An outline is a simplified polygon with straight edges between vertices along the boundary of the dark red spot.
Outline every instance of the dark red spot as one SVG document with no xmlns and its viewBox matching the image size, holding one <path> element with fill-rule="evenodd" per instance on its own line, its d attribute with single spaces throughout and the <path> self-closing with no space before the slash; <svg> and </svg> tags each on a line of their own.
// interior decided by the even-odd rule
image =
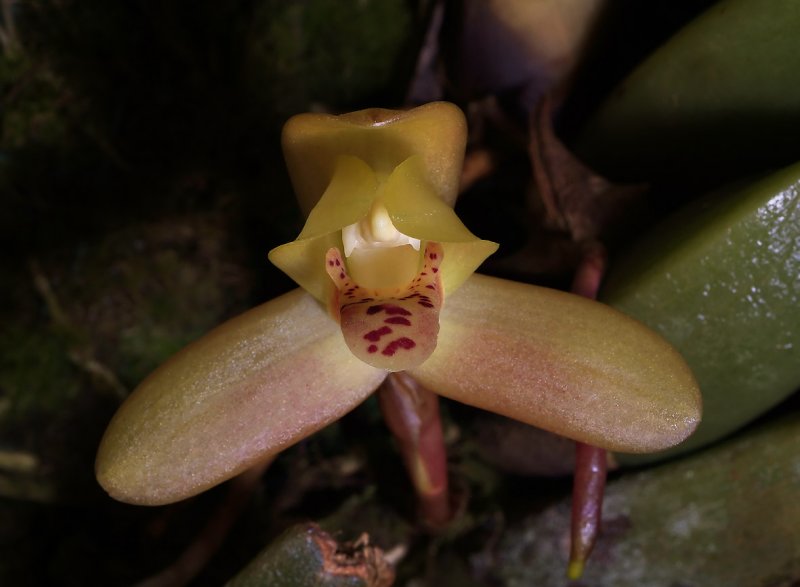
<svg viewBox="0 0 800 587">
<path fill-rule="evenodd" d="M 421 271 L 420 275 L 424 276 L 428 274 L 426 272 L 422 272 Z"/>
<path fill-rule="evenodd" d="M 437 267 L 433 267 L 435 268 L 432 268 L 433 273 L 437 273 L 439 269 Z"/>
<path fill-rule="evenodd" d="M 433 308 L 434 306 L 434 305 L 428 302 L 421 301 L 417 303 L 420 304 L 418 305 L 428 308 Z"/>
<path fill-rule="evenodd" d="M 367 350 L 369 353 L 373 353 L 377 352 L 378 348 L 376 345 L 372 344 L 367 348 Z"/>
<path fill-rule="evenodd" d="M 439 256 L 435 253 L 431 253 L 429 256 L 431 260 L 437 259 L 437 256 Z"/>
<path fill-rule="evenodd" d="M 340 272 L 339 277 L 340 279 L 344 279 L 346 276 L 347 275 L 343 272 Z"/>
<path fill-rule="evenodd" d="M 384 326 L 379 329 L 373 330 L 367 333 L 362 337 L 365 339 L 374 342 L 376 342 L 384 335 L 392 333 L 392 329 L 387 326 Z"/>
<path fill-rule="evenodd" d="M 367 315 L 373 315 L 381 311 L 385 311 L 389 315 L 399 315 L 408 316 L 412 313 L 401 307 L 389 304 L 379 304 L 374 306 L 370 306 L 366 311 Z"/>
<path fill-rule="evenodd" d="M 335 264 L 337 267 L 341 265 L 340 261 L 339 259 L 335 259 Z"/>
<path fill-rule="evenodd" d="M 328 263 L 329 266 L 334 266 L 334 262 L 333 260 L 329 260 Z"/>
<path fill-rule="evenodd" d="M 392 356 L 401 348 L 406 350 L 414 348 L 417 344 L 411 339 L 406 337 L 402 337 L 393 341 L 389 344 L 383 349 L 382 354 L 388 356 Z"/>
<path fill-rule="evenodd" d="M 434 285 L 429 285 L 431 284 L 427 285 L 426 284 L 426 288 L 433 290 L 435 290 L 436 289 Z"/>
<path fill-rule="evenodd" d="M 396 316 L 389 318 L 385 319 L 384 322 L 388 324 L 398 324 L 402 325 L 411 326 L 411 322 L 407 318 L 400 316 Z"/>
</svg>

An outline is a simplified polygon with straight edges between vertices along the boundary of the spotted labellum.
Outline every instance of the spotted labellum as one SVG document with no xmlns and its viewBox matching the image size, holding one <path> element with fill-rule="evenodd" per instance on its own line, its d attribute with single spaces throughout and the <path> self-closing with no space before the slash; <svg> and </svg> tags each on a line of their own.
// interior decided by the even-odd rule
<svg viewBox="0 0 800 587">
<path fill-rule="evenodd" d="M 296 240 L 272 250 L 268 257 L 301 287 L 226 322 L 175 355 L 140 384 L 115 415 L 99 447 L 96 469 L 99 482 L 114 498 L 134 504 L 159 505 L 190 497 L 262 462 L 346 414 L 373 393 L 391 372 L 404 371 L 403 377 L 445 397 L 510 417 L 585 443 L 615 451 L 642 452 L 661 450 L 679 443 L 692 432 L 700 419 L 701 401 L 694 378 L 680 355 L 663 339 L 639 323 L 602 304 L 572 294 L 473 273 L 497 245 L 474 236 L 454 214 L 466 138 L 466 123 L 460 110 L 449 103 L 434 103 L 406 111 L 371 109 L 343 115 L 305 114 L 292 118 L 284 128 L 283 145 L 291 180 L 308 222 Z"/>
</svg>

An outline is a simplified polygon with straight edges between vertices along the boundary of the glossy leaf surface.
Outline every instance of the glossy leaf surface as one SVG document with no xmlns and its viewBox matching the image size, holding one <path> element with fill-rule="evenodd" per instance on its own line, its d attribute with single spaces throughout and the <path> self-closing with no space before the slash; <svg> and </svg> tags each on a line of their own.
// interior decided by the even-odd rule
<svg viewBox="0 0 800 587">
<path fill-rule="evenodd" d="M 678 348 L 694 371 L 703 393 L 706 414 L 696 434 L 677 450 L 687 450 L 711 442 L 731 432 L 770 408 L 800 386 L 800 164 L 796 164 L 748 187 L 717 194 L 686 208 L 635 246 L 635 254 L 621 260 L 608 277 L 607 286 L 601 294 L 603 300 L 649 325 Z"/>
<path fill-rule="evenodd" d="M 571 294 L 474 274 L 447 302 L 442 313 L 438 348 L 424 364 L 410 372 L 415 379 L 441 395 L 607 449 L 635 452 L 661 450 L 681 441 L 692 432 L 700 418 L 701 401 L 694 378 L 680 355 L 663 339 L 639 323 L 606 306 Z"/>
<path fill-rule="evenodd" d="M 157 505 L 187 498 L 223 481 L 267 457 L 282 450 L 347 413 L 369 395 L 385 377 L 385 373 L 356 359 L 343 343 L 338 326 L 308 294 L 297 289 L 221 325 L 171 358 L 151 375 L 133 393 L 116 414 L 104 436 L 97 456 L 96 469 L 99 482 L 116 499 L 136 504 Z"/>
</svg>

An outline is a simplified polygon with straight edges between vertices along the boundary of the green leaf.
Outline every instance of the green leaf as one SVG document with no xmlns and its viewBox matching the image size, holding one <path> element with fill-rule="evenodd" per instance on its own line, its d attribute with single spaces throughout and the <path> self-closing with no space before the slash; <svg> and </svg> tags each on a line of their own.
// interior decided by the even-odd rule
<svg viewBox="0 0 800 587">
<path fill-rule="evenodd" d="M 634 253 L 613 267 L 600 298 L 658 331 L 682 353 L 698 379 L 703 397 L 704 417 L 696 433 L 677 450 L 684 451 L 704 445 L 732 432 L 782 400 L 800 386 L 800 174 L 799 163 L 746 187 L 714 195 L 686 208 L 635 246 Z"/>
<path fill-rule="evenodd" d="M 683 176 L 694 173 L 729 178 L 732 171 L 764 169 L 765 165 L 788 164 L 796 158 L 800 123 L 800 63 L 797 56 L 800 51 L 800 4 L 793 0 L 772 0 L 767 7 L 761 0 L 724 0 L 716 4 L 684 28 L 640 65 L 614 90 L 587 125 L 577 152 L 594 167 L 609 175 L 635 180 L 674 177 L 677 168 Z"/>
</svg>

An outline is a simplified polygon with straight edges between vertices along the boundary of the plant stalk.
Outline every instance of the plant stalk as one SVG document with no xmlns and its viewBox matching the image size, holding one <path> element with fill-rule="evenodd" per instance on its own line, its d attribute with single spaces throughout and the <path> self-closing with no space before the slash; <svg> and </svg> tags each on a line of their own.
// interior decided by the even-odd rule
<svg viewBox="0 0 800 587">
<path fill-rule="evenodd" d="M 605 449 L 578 442 L 576 446 L 576 459 L 573 485 L 570 558 L 567 573 L 568 579 L 575 580 L 581 577 L 586 562 L 593 548 L 602 525 L 602 505 L 607 473 L 607 455 Z M 598 243 L 593 243 L 586 248 L 581 262 L 574 276 L 572 287 L 573 293 L 592 299 L 596 298 L 606 268 L 606 255 L 604 247 Z"/>
<path fill-rule="evenodd" d="M 416 493 L 422 519 L 425 525 L 432 529 L 437 529 L 446 525 L 452 518 L 448 483 L 446 451 L 443 438 L 438 396 L 423 387 L 407 374 L 401 372 L 390 374 L 378 392 L 379 403 L 386 422 L 396 440 Z"/>
</svg>

